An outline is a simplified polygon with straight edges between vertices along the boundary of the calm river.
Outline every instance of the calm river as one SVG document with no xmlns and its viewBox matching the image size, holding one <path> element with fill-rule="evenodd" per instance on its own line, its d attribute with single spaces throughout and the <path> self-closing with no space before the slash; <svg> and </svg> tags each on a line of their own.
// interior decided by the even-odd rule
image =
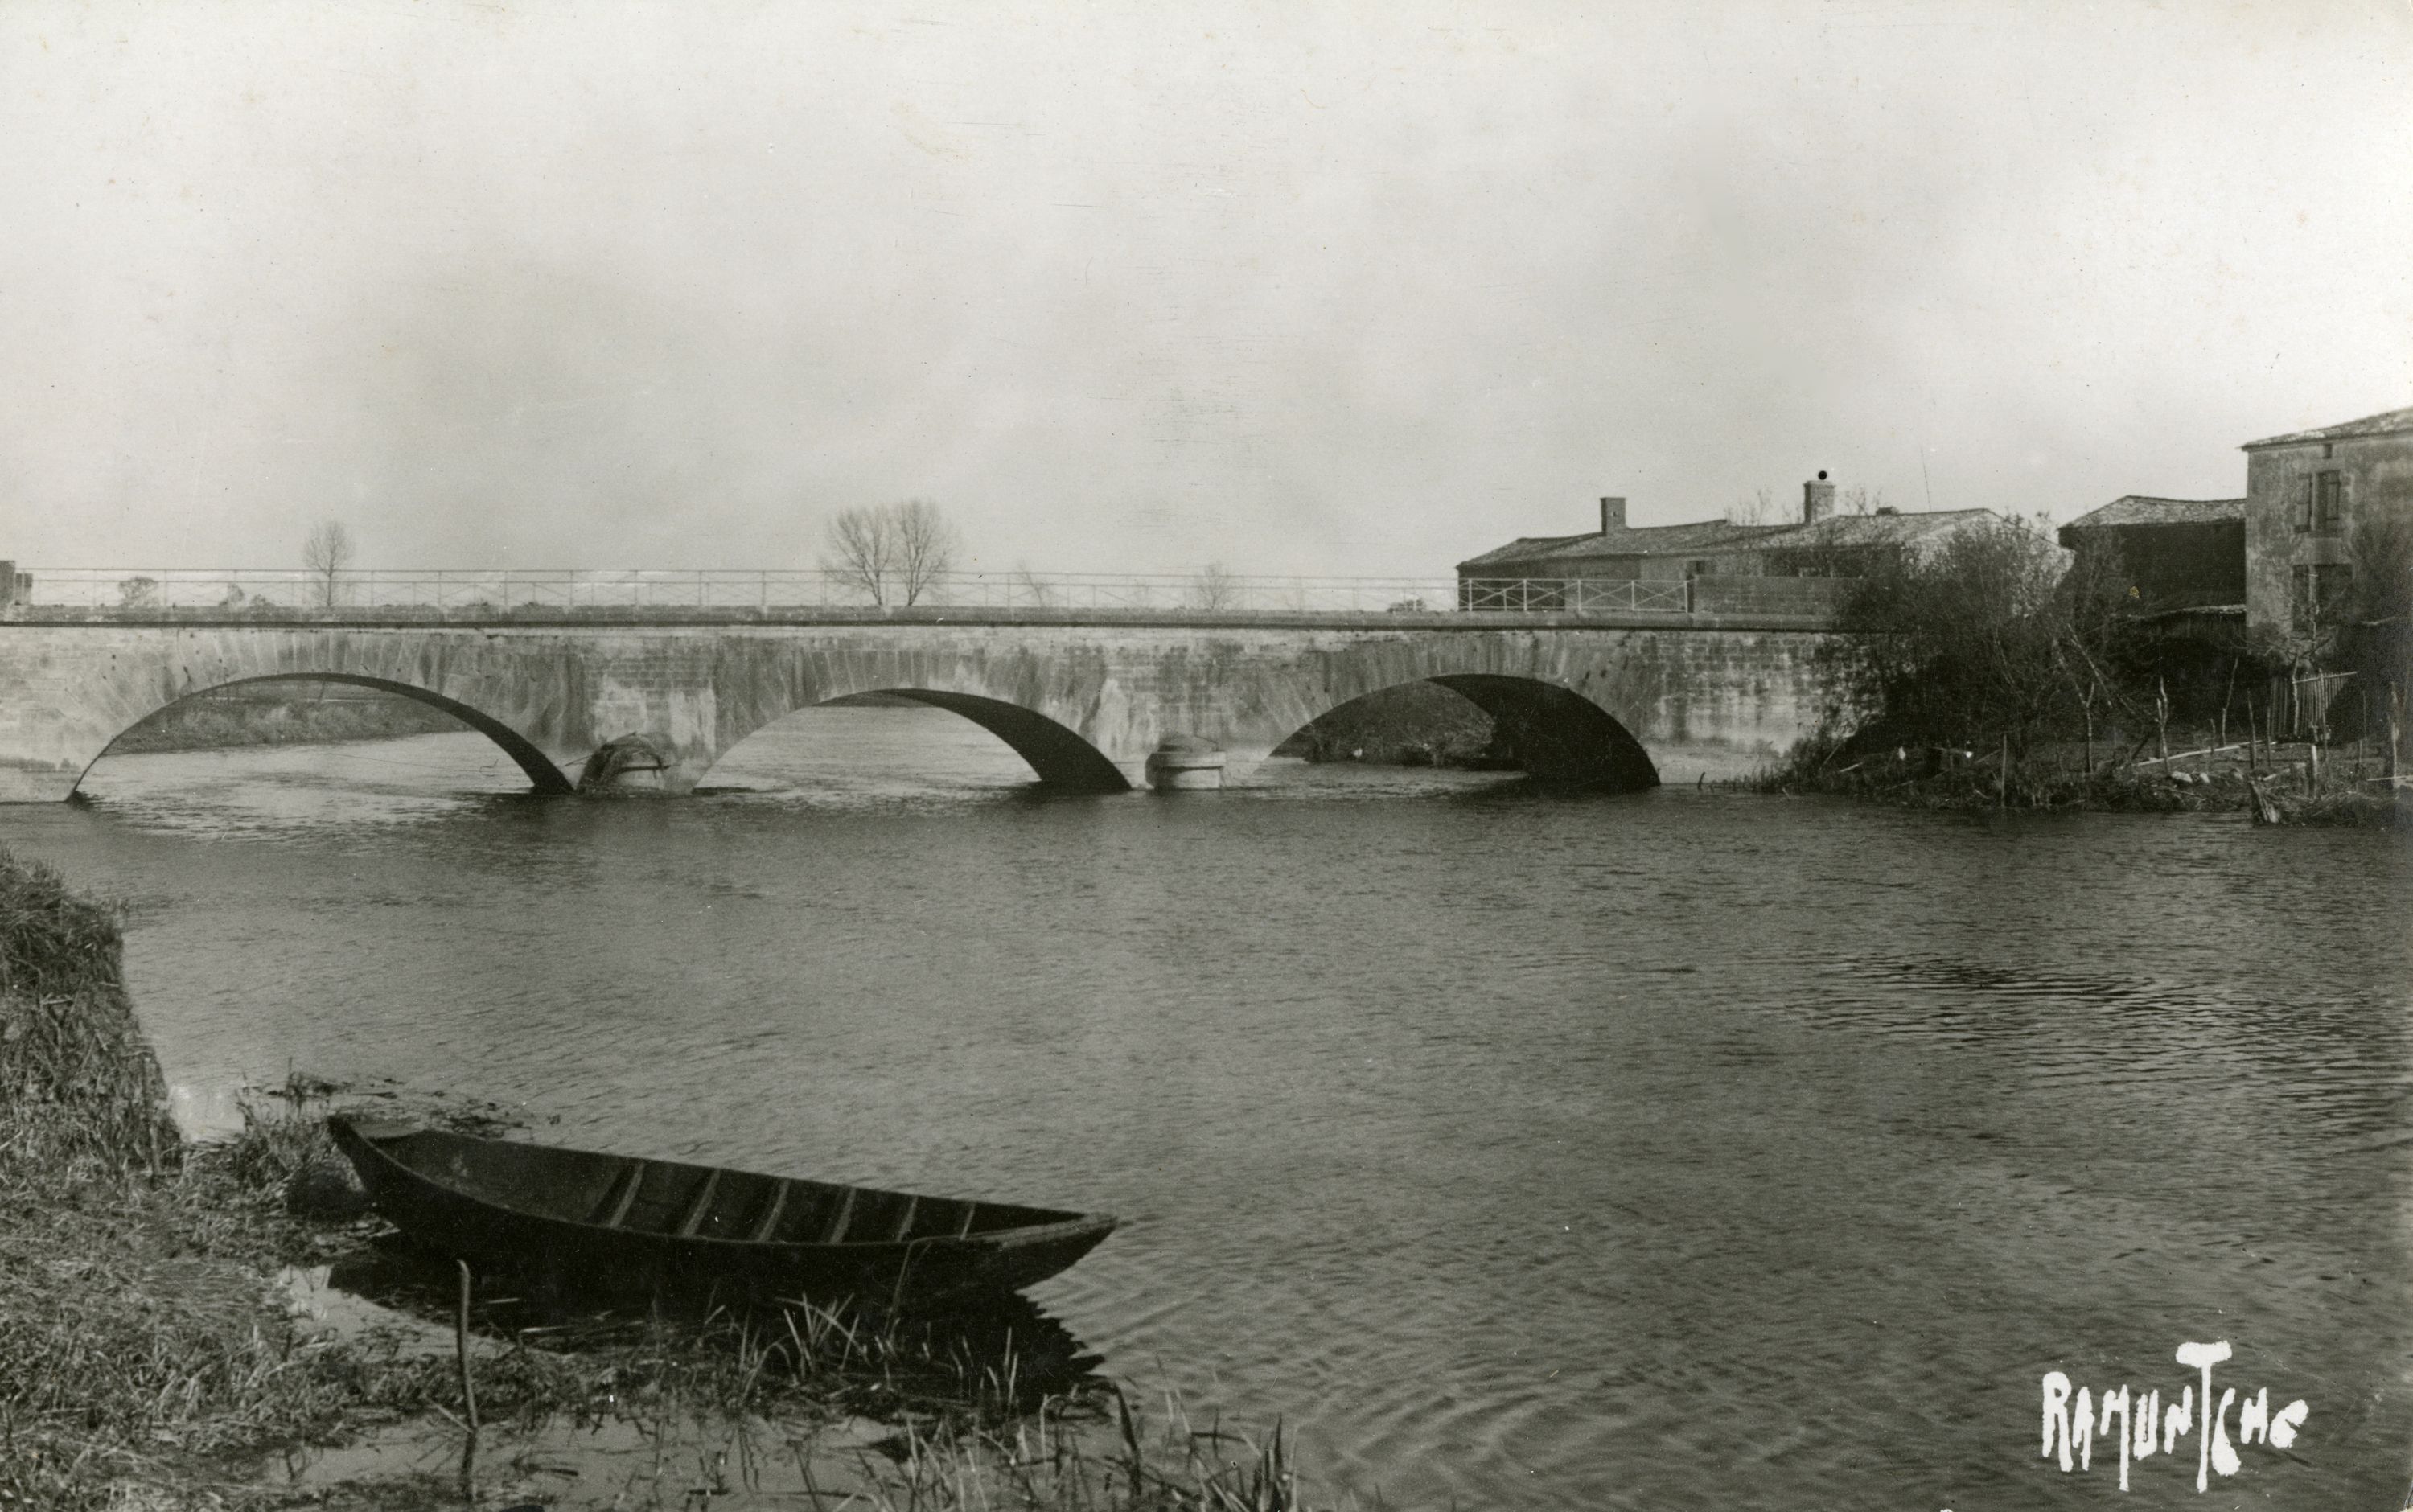
<svg viewBox="0 0 2413 1512">
<path fill-rule="evenodd" d="M 521 1104 L 561 1141 L 1121 1213 L 1129 1226 L 1035 1297 L 1118 1376 L 1258 1430 L 1281 1417 L 1323 1491 L 1396 1505 L 2002 1509 L 2142 1507 L 2395 1508 L 2413 1460 L 2413 1125 L 2407 846 L 2372 834 L 2249 829 L 2240 817 L 2006 822 L 1671 790 L 1620 799 L 1553 800 L 1493 777 L 1272 764 L 1251 789 L 1206 796 L 1039 799 L 1007 749 L 940 711 L 860 709 L 796 716 L 735 750 L 697 801 L 528 801 L 498 752 L 466 733 L 347 748 L 107 759 L 88 780 L 95 806 L 0 808 L 0 841 L 131 902 L 130 985 L 171 1075 L 207 1118 L 212 1090 L 303 1069 Z M 2228 1341 L 2213 1386 L 2309 1406 L 2292 1446 L 2244 1445 L 2242 1470 L 2197 1493 L 2198 1438 L 2135 1464 L 2124 1498 L 2110 1437 L 2069 1475 L 2039 1456 L 2042 1375 L 2180 1401 L 2184 1341 Z"/>
</svg>

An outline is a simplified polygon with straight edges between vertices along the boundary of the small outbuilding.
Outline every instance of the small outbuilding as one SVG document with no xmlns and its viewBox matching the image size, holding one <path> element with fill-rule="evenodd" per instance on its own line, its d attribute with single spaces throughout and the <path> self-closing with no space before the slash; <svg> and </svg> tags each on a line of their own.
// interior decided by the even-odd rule
<svg viewBox="0 0 2413 1512">
<path fill-rule="evenodd" d="M 2246 596 L 2244 498 L 2193 500 L 2131 495 L 2124 497 L 2064 525 L 2057 533 L 2060 543 L 2074 553 L 2080 567 L 2113 567 L 2126 582 L 2135 610 L 2142 615 L 2181 610 L 2243 613 Z"/>
</svg>

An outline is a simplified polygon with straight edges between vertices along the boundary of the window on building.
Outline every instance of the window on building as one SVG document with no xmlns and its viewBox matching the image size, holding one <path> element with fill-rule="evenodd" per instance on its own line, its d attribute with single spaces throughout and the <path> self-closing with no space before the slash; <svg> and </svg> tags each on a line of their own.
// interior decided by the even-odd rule
<svg viewBox="0 0 2413 1512">
<path fill-rule="evenodd" d="M 2353 568 L 2349 563 L 2316 565 L 2313 574 L 2315 599 L 2324 621 L 2332 621 L 2344 612 L 2352 583 Z"/>
<path fill-rule="evenodd" d="M 2345 506 L 2344 474 L 2336 470 L 2322 470 L 2316 474 L 2314 482 L 2312 527 L 2318 532 L 2334 533 L 2342 528 Z"/>
<path fill-rule="evenodd" d="M 1710 559 L 1690 559 L 1687 564 L 1687 575 L 1691 577 L 1699 577 L 1711 575 L 1713 562 Z"/>
</svg>

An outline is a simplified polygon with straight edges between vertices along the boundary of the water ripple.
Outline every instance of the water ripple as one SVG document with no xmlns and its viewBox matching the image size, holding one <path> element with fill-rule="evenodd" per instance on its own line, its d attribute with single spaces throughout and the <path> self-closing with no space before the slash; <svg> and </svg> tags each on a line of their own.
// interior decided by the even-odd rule
<svg viewBox="0 0 2413 1512">
<path fill-rule="evenodd" d="M 2116 1491 L 2036 1460 L 2036 1379 L 2048 1368 L 2175 1387 L 2180 1339 L 2230 1337 L 2243 1378 L 2311 1399 L 2322 1429 L 2293 1461 L 2256 1460 L 2236 1494 L 2283 1506 L 2382 1505 L 2411 1433 L 2413 1021 L 2402 842 L 2172 817 L 2008 822 L 1668 792 L 1577 803 L 1479 775 L 1271 764 L 1213 799 L 1044 799 L 1005 748 L 937 710 L 859 710 L 787 721 L 730 753 L 714 796 L 681 804 L 530 803 L 472 738 L 100 763 L 91 810 L 0 810 L 0 838 L 139 902 L 127 971 L 174 1079 L 380 1075 L 526 1106 L 568 1141 L 1123 1212 L 1128 1226 L 1038 1298 L 1117 1372 L 1261 1432 L 1280 1415 L 1327 1487 L 1395 1505 L 2080 1507 Z M 2156 1460 L 2147 1495 L 2194 1493 Z"/>
</svg>

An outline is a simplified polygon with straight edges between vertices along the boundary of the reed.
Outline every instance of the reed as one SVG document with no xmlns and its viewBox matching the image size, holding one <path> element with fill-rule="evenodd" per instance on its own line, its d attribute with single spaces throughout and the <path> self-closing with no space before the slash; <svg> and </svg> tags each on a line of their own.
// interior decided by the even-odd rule
<svg viewBox="0 0 2413 1512">
<path fill-rule="evenodd" d="M 159 1067 L 141 1037 L 122 984 L 119 922 L 116 909 L 75 895 L 51 867 L 20 860 L 0 847 L 0 1180 L 15 1166 L 61 1174 L 154 1171 L 173 1164 L 178 1149 Z"/>
<path fill-rule="evenodd" d="M 1005 1432 L 990 1429 L 943 1429 L 929 1435 L 908 1435 L 890 1457 L 859 1457 L 857 1498 L 882 1512 L 961 1512 L 965 1509 L 1017 1508 L 1034 1512 L 1300 1512 L 1320 1505 L 1303 1487 L 1281 1426 L 1263 1441 L 1192 1424 L 1177 1395 L 1167 1392 L 1164 1415 L 1152 1422 L 1118 1389 L 1104 1429 L 1079 1407 L 1044 1405 Z M 805 1479 L 811 1484 L 812 1469 L 798 1449 Z"/>
<path fill-rule="evenodd" d="M 395 1336 L 303 1337 L 274 1279 L 281 1267 L 394 1257 L 394 1280 L 376 1299 L 449 1325 L 459 1282 L 448 1260 L 409 1253 L 374 1219 L 331 1225 L 288 1210 L 289 1190 L 336 1157 L 320 1117 L 340 1089 L 301 1078 L 245 1101 L 243 1130 L 226 1141 L 182 1148 L 164 1111 L 164 1082 L 122 989 L 118 912 L 75 895 L 53 871 L 0 852 L 0 1507 L 86 1512 L 196 1505 L 239 1509 L 298 1505 L 254 1475 L 263 1457 L 399 1423 L 467 1419 L 464 1383 L 453 1353 L 410 1353 Z M 479 1277 L 473 1326 L 488 1342 L 472 1360 L 478 1415 L 492 1430 L 618 1421 L 703 1423 L 748 1466 L 767 1426 L 777 1442 L 806 1442 L 813 1426 L 850 1416 L 897 1427 L 902 1456 L 865 1456 L 860 1476 L 874 1505 L 927 1507 L 1287 1509 L 1300 1505 L 1282 1437 L 1241 1449 L 1219 1430 L 1147 1431 L 1131 1405 L 1035 1308 L 951 1318 L 792 1300 L 764 1309 L 707 1308 L 700 1316 L 566 1312 L 511 1276 Z M 456 1505 L 460 1488 L 411 1473 L 363 1489 L 348 1505 Z M 404 1109 L 492 1133 L 493 1109 Z M 625 1495 L 614 1505 L 688 1505 L 658 1474 L 652 1499 Z"/>
</svg>

